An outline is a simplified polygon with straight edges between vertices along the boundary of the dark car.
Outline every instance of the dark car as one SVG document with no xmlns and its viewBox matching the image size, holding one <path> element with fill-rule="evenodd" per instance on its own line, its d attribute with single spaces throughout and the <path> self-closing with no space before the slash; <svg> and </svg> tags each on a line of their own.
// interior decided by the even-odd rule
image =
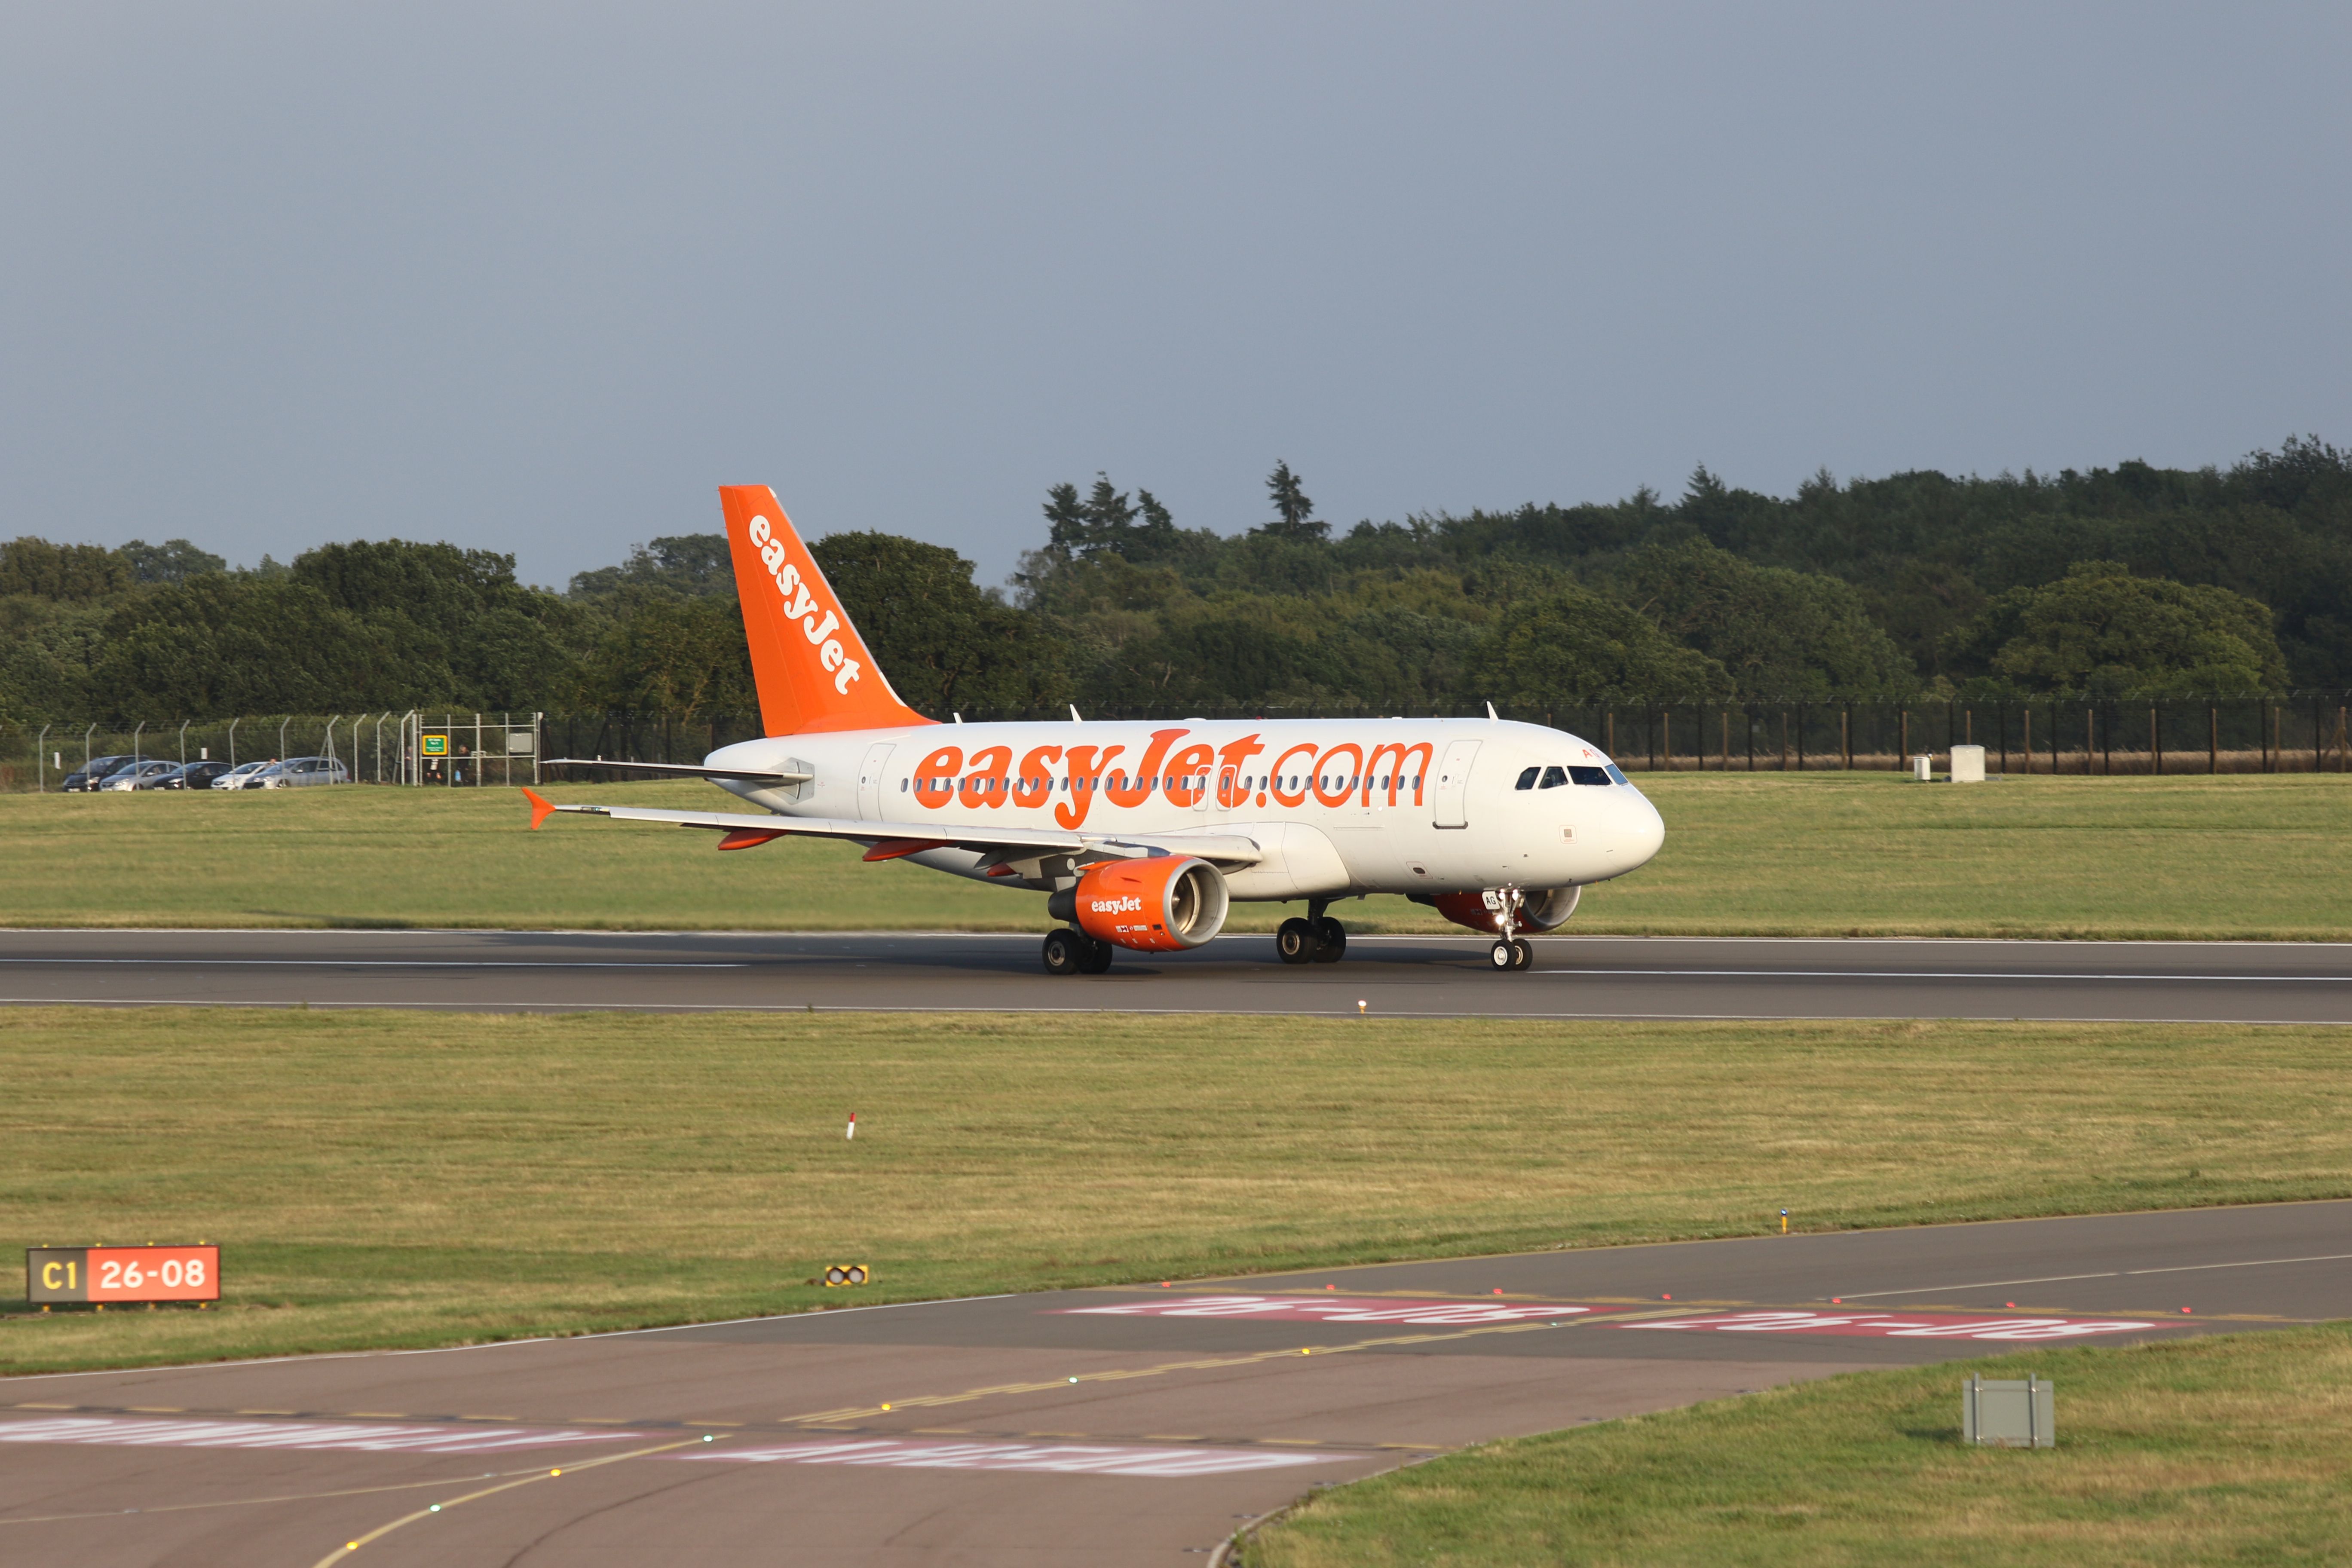
<svg viewBox="0 0 2352 1568">
<path fill-rule="evenodd" d="M 232 764 L 226 761 L 208 760 L 187 763 L 171 773 L 152 781 L 142 781 L 140 787 L 173 790 L 210 788 L 214 781 L 230 771 Z"/>
<path fill-rule="evenodd" d="M 131 754 L 115 754 L 90 759 L 82 769 L 68 774 L 61 785 L 62 790 L 68 792 L 93 791 L 109 774 L 138 759 Z"/>
</svg>

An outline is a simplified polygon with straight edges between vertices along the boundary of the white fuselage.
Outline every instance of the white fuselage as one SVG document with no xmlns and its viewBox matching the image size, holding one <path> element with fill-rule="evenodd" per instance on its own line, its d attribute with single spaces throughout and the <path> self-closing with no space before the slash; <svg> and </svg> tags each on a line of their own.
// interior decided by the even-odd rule
<svg viewBox="0 0 2352 1568">
<path fill-rule="evenodd" d="M 707 765 L 813 774 L 809 784 L 772 788 L 728 781 L 721 786 L 777 814 L 919 826 L 1057 828 L 1112 839 L 1132 834 L 1247 837 L 1263 858 L 1225 876 L 1232 898 L 1255 900 L 1575 887 L 1620 876 L 1652 859 L 1664 839 L 1660 816 L 1591 743 L 1555 729 L 1490 720 L 1365 719 L 1278 721 L 1191 721 L 957 724 L 793 735 L 740 742 L 711 753 Z M 992 862 L 976 851 L 942 847 L 909 857 L 935 869 L 982 878 Z M 1050 882 L 998 872 L 997 879 L 1035 889 Z M 1546 782 L 1573 773 L 1605 783 Z"/>
</svg>

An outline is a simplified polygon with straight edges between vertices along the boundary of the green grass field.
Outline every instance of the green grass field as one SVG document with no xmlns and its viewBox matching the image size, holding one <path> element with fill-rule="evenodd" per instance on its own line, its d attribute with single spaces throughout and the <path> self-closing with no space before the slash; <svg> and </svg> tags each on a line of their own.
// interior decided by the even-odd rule
<svg viewBox="0 0 2352 1568">
<path fill-rule="evenodd" d="M 2352 939 L 2352 779 L 2333 775 L 2013 778 L 1979 786 L 1919 785 L 1885 773 L 1781 774 L 1645 774 L 1670 833 L 1660 858 L 1627 879 L 1590 889 L 1572 932 Z M 0 795 L 0 850 L 10 871 L 0 921 L 8 925 L 520 927 L 823 930 L 1043 929 L 1042 896 L 954 879 L 904 864 L 863 866 L 853 847 L 785 840 L 752 851 L 717 855 L 711 834 L 564 818 L 532 835 L 515 792 L 367 788 L 263 794 Z M 707 807 L 719 797 L 700 784 L 552 786 L 556 799 Z M 1337 912 L 1360 931 L 1454 930 L 1397 897 L 1342 904 Z M 1266 931 L 1297 906 L 1239 905 L 1231 930 Z"/>
<path fill-rule="evenodd" d="M 0 1322 L 0 1370 L 15 1372 L 555 1333 L 804 1309 L 845 1298 L 807 1282 L 829 1261 L 873 1265 L 872 1301 L 1421 1257 L 1765 1232 L 1784 1206 L 1808 1229 L 2352 1194 L 2352 1092 L 2339 1029 L 2200 1026 L 1437 1024 L 1345 1020 L 962 1016 L 499 1016 L 54 1008 L 0 1010 L 0 1262 L 26 1245 L 214 1240 L 226 1247 L 223 1310 L 14 1315 Z"/>
<path fill-rule="evenodd" d="M 2031 1372 L 2056 1382 L 2059 1445 L 2053 1451 L 1971 1450 L 1959 1441 L 1959 1365 L 1868 1373 L 1475 1449 L 1312 1498 L 1253 1540 L 1241 1560 L 1250 1568 L 1516 1568 L 1533 1563 L 1641 1568 L 1731 1563 L 1755 1568 L 1875 1568 L 1891 1561 L 1986 1568 L 2021 1563 L 2140 1568 L 2196 1564 L 2340 1564 L 2352 1552 L 2352 1327 L 2335 1326 L 2121 1348 L 2055 1347 L 1968 1364 L 1966 1370 L 2011 1379 Z"/>
</svg>

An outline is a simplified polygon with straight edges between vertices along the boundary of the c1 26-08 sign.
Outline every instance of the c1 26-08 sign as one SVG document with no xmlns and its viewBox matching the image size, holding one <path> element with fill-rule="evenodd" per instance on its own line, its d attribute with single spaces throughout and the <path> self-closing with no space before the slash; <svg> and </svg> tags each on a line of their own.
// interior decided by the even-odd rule
<svg viewBox="0 0 2352 1568">
<path fill-rule="evenodd" d="M 214 1245 L 191 1246 L 27 1248 L 26 1257 L 26 1300 L 31 1303 L 123 1303 L 218 1300 L 220 1297 L 219 1247 Z"/>
</svg>

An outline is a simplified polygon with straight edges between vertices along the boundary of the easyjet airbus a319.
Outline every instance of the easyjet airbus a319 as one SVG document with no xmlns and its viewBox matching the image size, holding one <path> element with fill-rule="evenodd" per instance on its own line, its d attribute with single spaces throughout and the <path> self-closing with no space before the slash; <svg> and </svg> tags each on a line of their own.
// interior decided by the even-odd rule
<svg viewBox="0 0 2352 1568">
<path fill-rule="evenodd" d="M 1374 892 L 1403 894 L 1467 928 L 1495 935 L 1490 960 L 1498 972 L 1527 969 L 1533 954 L 1520 932 L 1555 930 L 1575 910 L 1581 886 L 1626 874 L 1654 857 L 1664 837 L 1657 811 L 1596 746 L 1557 730 L 1493 719 L 1082 722 L 938 724 L 900 701 L 769 488 L 728 486 L 720 491 L 766 737 L 719 749 L 698 767 L 595 762 L 631 776 L 698 776 L 762 810 L 759 815 L 552 804 L 531 793 L 533 828 L 558 811 L 716 830 L 720 850 L 748 849 L 794 834 L 864 843 L 868 862 L 904 858 L 941 872 L 1049 894 L 1043 963 L 1053 973 L 1104 972 L 1117 948 L 1160 952 L 1201 946 L 1218 935 L 1233 901 L 1305 901 L 1307 916 L 1283 921 L 1275 942 L 1284 963 L 1336 962 L 1347 943 L 1332 901 Z"/>
</svg>

